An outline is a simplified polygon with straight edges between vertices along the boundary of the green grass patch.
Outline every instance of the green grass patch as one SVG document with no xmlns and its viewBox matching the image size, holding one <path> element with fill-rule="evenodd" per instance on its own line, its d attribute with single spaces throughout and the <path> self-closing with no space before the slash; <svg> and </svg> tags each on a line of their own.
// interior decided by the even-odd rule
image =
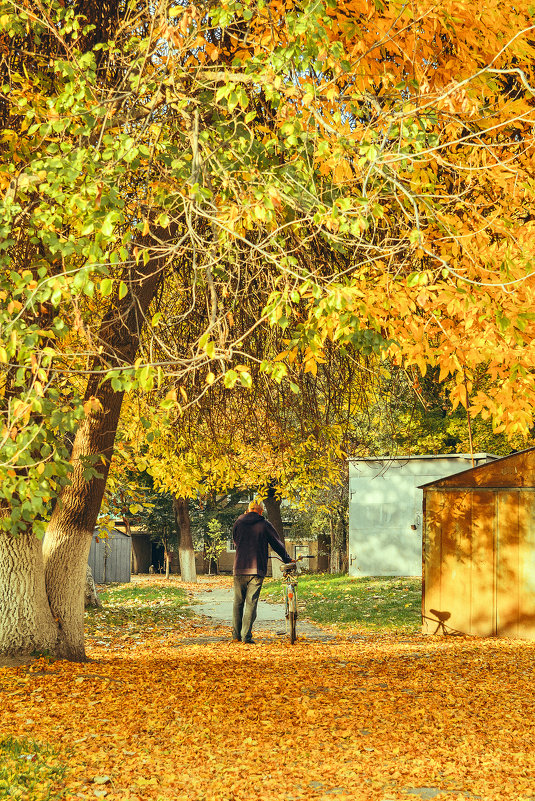
<svg viewBox="0 0 535 801">
<path fill-rule="evenodd" d="M 313 575 L 300 574 L 297 592 L 300 612 L 317 623 L 338 625 L 343 628 L 352 626 L 372 631 L 415 633 L 421 628 L 421 578 L 371 577 L 355 578 L 344 575 L 317 574 Z M 262 596 L 275 601 L 281 599 L 283 593 L 281 580 L 267 580 L 264 584 Z"/>
<path fill-rule="evenodd" d="M 95 608 L 88 609 L 85 616 L 86 632 L 90 635 L 101 634 L 104 625 L 111 630 L 116 629 L 142 630 L 148 626 L 172 626 L 182 618 L 191 616 L 192 612 L 187 608 L 189 601 L 183 589 L 179 587 L 158 585 L 144 586 L 133 584 L 118 584 L 99 591 L 98 595 L 103 605 L 101 609 Z"/>
<path fill-rule="evenodd" d="M 65 792 L 62 786 L 66 768 L 61 763 L 56 753 L 47 746 L 41 745 L 32 740 L 26 739 L 16 739 L 12 737 L 0 737 L 0 798 L 7 798 L 19 801 L 52 801 L 65 798 Z"/>
</svg>

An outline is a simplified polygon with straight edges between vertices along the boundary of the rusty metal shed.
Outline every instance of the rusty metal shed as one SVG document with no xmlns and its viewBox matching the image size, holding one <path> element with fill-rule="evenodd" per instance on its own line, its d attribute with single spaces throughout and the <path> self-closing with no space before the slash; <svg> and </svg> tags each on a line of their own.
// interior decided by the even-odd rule
<svg viewBox="0 0 535 801">
<path fill-rule="evenodd" d="M 504 636 L 535 640 L 535 447 L 423 485 L 423 587 L 422 608 L 424 633 L 460 633 L 481 636 Z"/>
</svg>

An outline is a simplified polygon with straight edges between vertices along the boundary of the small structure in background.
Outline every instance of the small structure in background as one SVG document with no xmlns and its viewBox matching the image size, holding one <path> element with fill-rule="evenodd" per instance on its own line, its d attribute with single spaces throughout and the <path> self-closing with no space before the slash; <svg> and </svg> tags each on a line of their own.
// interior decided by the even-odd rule
<svg viewBox="0 0 535 801">
<path fill-rule="evenodd" d="M 349 460 L 349 576 L 415 576 L 421 574 L 422 560 L 422 496 L 421 484 L 465 470 L 472 465 L 472 458 L 477 465 L 486 463 L 499 457 L 486 453 L 456 454 L 392 457 L 353 458 Z"/>
<path fill-rule="evenodd" d="M 124 532 L 117 528 L 113 529 L 106 537 L 101 536 L 98 527 L 93 534 L 88 561 L 94 580 L 96 584 L 119 583 L 129 582 L 131 577 L 131 538 Z"/>
<path fill-rule="evenodd" d="M 424 583 L 422 608 L 424 633 L 458 633 L 485 636 L 493 635 L 535 639 L 535 447 L 422 486 L 424 499 L 423 564 Z"/>
</svg>

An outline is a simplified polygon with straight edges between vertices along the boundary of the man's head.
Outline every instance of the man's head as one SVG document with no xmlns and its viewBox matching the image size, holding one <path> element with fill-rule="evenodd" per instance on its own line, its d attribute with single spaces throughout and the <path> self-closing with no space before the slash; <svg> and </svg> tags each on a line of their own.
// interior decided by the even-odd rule
<svg viewBox="0 0 535 801">
<path fill-rule="evenodd" d="M 248 512 L 255 512 L 261 515 L 265 514 L 264 513 L 264 506 L 262 502 L 256 499 L 249 503 Z"/>
</svg>

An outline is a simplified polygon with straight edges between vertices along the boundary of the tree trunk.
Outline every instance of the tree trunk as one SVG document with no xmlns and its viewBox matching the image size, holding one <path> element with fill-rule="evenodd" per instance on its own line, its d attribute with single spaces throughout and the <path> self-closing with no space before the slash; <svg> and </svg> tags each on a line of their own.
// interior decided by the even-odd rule
<svg viewBox="0 0 535 801">
<path fill-rule="evenodd" d="M 340 572 L 340 554 L 337 541 L 336 534 L 336 527 L 333 522 L 332 517 L 329 522 L 330 528 L 331 554 L 330 573 L 335 574 Z"/>
<path fill-rule="evenodd" d="M 131 537 L 131 571 L 133 575 L 138 575 L 140 570 L 140 563 L 137 545 L 138 541 L 139 541 L 137 537 Z"/>
<path fill-rule="evenodd" d="M 85 575 L 91 542 L 105 488 L 119 416 L 123 393 L 113 391 L 109 382 L 105 382 L 101 387 L 93 387 L 98 396 L 100 408 L 93 407 L 79 427 L 75 439 L 71 461 L 74 468 L 70 475 L 71 484 L 65 487 L 55 508 L 46 532 L 43 548 L 45 560 L 45 575 L 48 597 L 53 616 L 58 620 L 59 632 L 57 655 L 73 660 L 83 660 L 85 656 L 83 622 Z M 103 463 L 96 465 L 99 475 L 86 480 L 83 475 L 88 456 L 102 457 Z"/>
<path fill-rule="evenodd" d="M 169 580 L 170 572 L 170 565 L 171 557 L 170 553 L 166 550 L 164 554 L 165 572 L 165 578 Z"/>
<path fill-rule="evenodd" d="M 102 604 L 98 596 L 92 573 L 89 564 L 87 564 L 86 571 L 86 578 L 84 598 L 84 606 L 88 608 L 88 606 L 101 608 Z"/>
<path fill-rule="evenodd" d="M 52 615 L 58 621 L 59 635 L 54 654 L 79 662 L 85 659 L 83 619 L 86 566 L 92 537 L 105 489 L 124 392 L 113 390 L 110 381 L 102 382 L 102 375 L 95 374 L 90 377 L 85 395 L 86 416 L 76 432 L 71 459 L 70 484 L 63 489 L 48 526 L 43 546 L 46 588 Z M 93 364 L 96 368 L 133 364 L 138 347 L 145 314 L 157 290 L 165 264 L 165 255 L 148 260 L 145 265 L 142 258 L 125 278 L 131 290 L 121 299 L 116 295 L 102 322 L 99 334 L 99 343 L 103 351 Z M 86 480 L 83 472 L 91 464 L 99 474 Z M 169 238 L 169 232 L 158 228 L 155 233 L 163 242 Z M 143 244 L 148 247 L 151 243 L 146 238 Z"/>
<path fill-rule="evenodd" d="M 185 582 L 196 583 L 197 579 L 195 561 L 195 556 L 191 531 L 191 523 L 189 513 L 189 506 L 187 497 L 175 496 L 173 499 L 173 507 L 179 540 L 179 560 L 180 564 L 181 580 Z"/>
<path fill-rule="evenodd" d="M 270 485 L 267 496 L 264 500 L 264 503 L 268 519 L 278 533 L 279 537 L 284 545 L 285 541 L 281 511 L 281 498 L 277 495 L 274 487 Z M 277 559 L 271 559 L 272 571 L 273 578 L 281 578 L 282 575 L 281 564 Z"/>
<path fill-rule="evenodd" d="M 318 535 L 318 555 L 317 566 L 318 572 L 328 572 L 329 568 L 331 543 L 329 534 L 325 531 L 321 531 Z"/>
<path fill-rule="evenodd" d="M 125 533 L 130 537 L 131 545 L 131 574 L 137 575 L 139 572 L 137 556 L 134 546 L 134 542 L 132 536 L 130 521 L 123 507 L 122 514 L 122 518 L 125 529 Z"/>
<path fill-rule="evenodd" d="M 0 608 L 3 612 L 0 616 L 0 655 L 23 655 L 54 650 L 58 630 L 47 601 L 44 576 L 44 568 L 41 543 L 30 531 L 15 536 L 0 530 Z"/>
</svg>

